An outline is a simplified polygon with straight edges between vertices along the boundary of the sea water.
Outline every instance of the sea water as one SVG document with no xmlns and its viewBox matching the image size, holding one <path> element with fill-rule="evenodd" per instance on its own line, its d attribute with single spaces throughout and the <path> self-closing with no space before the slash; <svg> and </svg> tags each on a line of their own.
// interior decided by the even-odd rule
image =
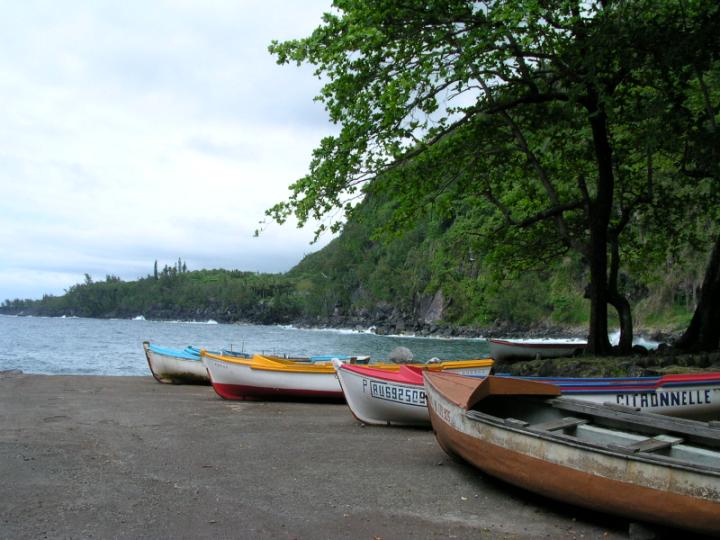
<svg viewBox="0 0 720 540">
<path fill-rule="evenodd" d="M 466 359 L 488 357 L 489 347 L 484 339 L 454 339 L 420 338 L 404 336 L 378 336 L 369 331 L 363 332 L 335 329 L 301 329 L 285 326 L 266 326 L 246 324 L 218 324 L 213 321 L 199 322 L 174 322 L 148 321 L 141 318 L 130 320 L 111 319 L 22 317 L 0 315 L 0 371 L 13 370 L 39 374 L 125 375 L 146 376 L 150 374 L 142 347 L 143 340 L 170 348 L 182 348 L 191 345 L 212 350 L 230 349 L 250 353 L 313 355 L 329 354 L 370 355 L 373 360 L 386 359 L 395 347 L 402 346 L 411 350 L 415 360 L 422 362 L 434 357 L 445 359 Z"/>
</svg>

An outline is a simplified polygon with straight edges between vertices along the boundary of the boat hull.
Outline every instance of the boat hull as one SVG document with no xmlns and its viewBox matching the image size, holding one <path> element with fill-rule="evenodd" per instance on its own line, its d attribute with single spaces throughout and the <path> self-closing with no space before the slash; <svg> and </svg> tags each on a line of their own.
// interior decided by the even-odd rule
<svg viewBox="0 0 720 540">
<path fill-rule="evenodd" d="M 347 402 L 353 415 L 359 421 L 366 424 L 375 425 L 428 426 L 430 421 L 427 408 L 425 391 L 422 385 L 389 381 L 374 377 L 363 375 L 356 372 L 338 368 L 338 377 Z"/>
<path fill-rule="evenodd" d="M 182 358 L 170 354 L 166 354 L 153 350 L 146 341 L 143 345 L 149 368 L 153 376 L 158 382 L 168 384 L 195 384 L 210 385 L 210 379 L 206 368 L 200 358 L 196 359 Z"/>
<path fill-rule="evenodd" d="M 673 375 L 662 377 L 614 378 L 561 378 L 539 377 L 519 378 L 558 385 L 562 395 L 578 400 L 598 404 L 611 403 L 665 415 L 702 420 L 712 420 L 720 418 L 720 373 L 707 374 Z M 347 402 L 354 416 L 363 423 L 375 425 L 397 425 L 430 426 L 430 420 L 426 405 L 426 397 L 420 372 L 404 381 L 391 380 L 364 366 L 349 366 L 336 363 L 337 373 Z M 484 373 L 471 375 L 475 377 L 487 375 L 490 368 L 486 368 Z"/>
<path fill-rule="evenodd" d="M 482 422 L 467 417 L 463 408 L 447 399 L 426 379 L 429 414 L 439 444 L 449 455 L 457 455 L 485 472 L 517 486 L 565 502 L 642 521 L 659 523 L 703 533 L 720 534 L 720 482 L 717 476 L 682 467 L 669 468 L 651 462 L 607 452 L 589 451 L 580 445 L 532 435 L 504 425 Z"/>
<path fill-rule="evenodd" d="M 554 358 L 572 356 L 580 352 L 586 347 L 586 343 L 581 342 L 575 343 L 553 342 L 525 342 L 490 339 L 488 342 L 490 350 L 490 356 L 498 362 L 507 362 L 525 360 L 531 360 L 537 358 Z"/>
<path fill-rule="evenodd" d="M 347 403 L 356 419 L 365 424 L 376 425 L 417 426 L 429 427 L 430 423 L 421 373 L 418 369 L 416 376 L 417 382 L 406 382 L 381 376 L 372 376 L 370 370 L 348 368 L 336 363 L 337 374 Z M 485 376 L 490 372 L 490 366 L 485 367 L 455 368 L 449 367 L 442 371 L 465 373 L 469 369 L 474 376 Z"/>
<path fill-rule="evenodd" d="M 610 403 L 639 409 L 643 411 L 678 417 L 702 420 L 712 420 L 720 418 L 720 383 L 706 385 L 702 384 L 683 387 L 660 388 L 648 390 L 631 390 L 585 393 L 569 392 L 561 387 L 562 394 L 581 401 L 599 404 Z"/>
<path fill-rule="evenodd" d="M 234 362 L 203 356 L 203 361 L 210 375 L 211 382 L 217 394 L 224 399 L 237 400 L 283 399 L 292 400 L 296 399 L 323 400 L 342 402 L 344 397 L 334 370 L 330 366 L 327 370 L 312 372 L 304 372 L 299 370 L 289 371 L 270 369 L 260 369 L 253 366 L 251 361 L 245 362 L 238 361 Z"/>
</svg>

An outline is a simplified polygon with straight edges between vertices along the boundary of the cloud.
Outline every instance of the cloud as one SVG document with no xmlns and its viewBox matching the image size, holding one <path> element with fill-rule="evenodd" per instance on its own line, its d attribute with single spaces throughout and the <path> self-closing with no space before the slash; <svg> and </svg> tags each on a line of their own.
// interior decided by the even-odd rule
<svg viewBox="0 0 720 540">
<path fill-rule="evenodd" d="M 278 66 L 266 49 L 272 39 L 290 39 L 310 34 L 329 2 L 232 1 L 114 2 L 71 1 L 59 3 L 29 0 L 6 6 L 0 25 L 0 100 L 0 253 L 0 299 L 58 294 L 90 273 L 97 280 L 110 273 L 129 280 L 149 274 L 155 259 L 170 265 L 181 256 L 192 269 L 220 267 L 259 271 L 284 271 L 321 245 L 310 245 L 313 229 L 298 230 L 291 225 L 270 227 L 259 239 L 252 236 L 267 208 L 287 196 L 287 186 L 306 172 L 312 152 L 321 138 L 334 130 L 320 104 L 313 102 L 321 87 L 310 67 Z"/>
</svg>

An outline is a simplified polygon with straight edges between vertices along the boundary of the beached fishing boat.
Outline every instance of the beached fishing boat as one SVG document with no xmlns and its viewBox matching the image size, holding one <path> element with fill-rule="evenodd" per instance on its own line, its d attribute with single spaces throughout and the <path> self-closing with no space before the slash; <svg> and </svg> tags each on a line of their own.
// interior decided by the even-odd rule
<svg viewBox="0 0 720 540">
<path fill-rule="evenodd" d="M 212 385 L 218 395 L 226 399 L 244 400 L 249 399 L 305 399 L 339 401 L 344 400 L 332 363 L 304 363 L 283 359 L 254 355 L 250 358 L 241 358 L 202 351 L 202 360 L 208 371 Z"/>
<path fill-rule="evenodd" d="M 370 360 L 370 356 L 366 355 L 352 355 L 338 354 L 316 355 L 269 354 L 258 353 L 267 358 L 286 360 L 290 360 L 296 362 L 308 362 L 315 363 L 330 362 L 334 359 L 355 364 L 367 364 Z M 210 351 L 216 354 L 221 354 L 227 356 L 231 356 L 243 358 L 250 358 L 254 355 L 245 352 L 237 351 L 230 349 L 224 349 L 219 352 Z M 199 357 L 202 349 L 197 347 L 190 346 L 187 349 L 196 353 Z"/>
<path fill-rule="evenodd" d="M 634 407 L 650 412 L 703 420 L 720 419 L 720 373 L 698 373 L 644 377 L 604 378 L 522 377 L 517 378 L 553 384 L 559 387 L 562 395 L 585 401 L 601 404 L 608 402 Z M 413 367 L 402 366 L 398 372 L 388 372 L 365 366 L 354 366 L 335 363 L 340 383 L 352 413 L 362 423 L 378 425 L 429 425 L 430 421 L 426 406 L 426 401 L 421 370 Z M 488 372 L 471 376 L 485 376 Z"/>
<path fill-rule="evenodd" d="M 537 358 L 552 358 L 570 356 L 577 354 L 586 348 L 587 343 L 580 341 L 549 341 L 545 340 L 527 341 L 516 341 L 496 339 L 488 339 L 491 357 L 498 362 L 506 362 L 524 360 L 529 360 Z"/>
<path fill-rule="evenodd" d="M 481 379 L 426 372 L 424 378 L 431 421 L 439 444 L 448 454 L 461 457 L 488 474 L 542 495 L 599 511 L 620 515 L 636 521 L 658 523 L 702 533 L 720 534 L 720 428 L 717 422 L 706 423 L 642 412 L 619 405 L 598 405 L 560 396 L 559 387 L 538 382 L 491 376 Z"/>
<path fill-rule="evenodd" d="M 301 363 L 255 355 L 250 359 L 235 358 L 230 356 L 214 354 L 203 351 L 202 358 L 209 372 L 213 387 L 220 396 L 227 399 L 312 399 L 342 401 L 344 397 L 332 362 Z M 437 362 L 430 364 L 414 364 L 418 366 L 438 371 L 445 370 L 453 370 L 467 374 L 487 372 L 492 365 L 492 360 L 486 359 Z M 372 364 L 374 369 L 391 372 L 399 372 L 403 365 L 389 363 Z"/>
<path fill-rule="evenodd" d="M 350 410 L 357 420 L 366 424 L 383 425 L 428 426 L 430 422 L 426 404 L 421 367 L 402 365 L 395 371 L 384 369 L 378 369 L 372 366 L 356 366 L 333 362 L 338 376 L 339 382 Z M 487 376 L 493 364 L 487 361 L 487 365 L 472 368 L 472 376 Z M 462 373 L 462 368 L 453 372 Z M 434 365 L 430 364 L 428 368 L 432 369 Z"/>
<path fill-rule="evenodd" d="M 143 346 L 150 370 L 153 376 L 158 382 L 174 384 L 211 384 L 207 368 L 203 363 L 201 356 L 201 348 L 194 346 L 188 346 L 183 349 L 177 349 L 155 345 L 145 341 Z M 332 355 L 298 356 L 284 355 L 282 356 L 267 356 L 266 358 L 285 364 L 290 363 L 325 363 L 329 365 L 332 359 L 337 358 L 349 362 L 368 363 L 370 356 Z M 221 351 L 209 351 L 213 354 L 246 360 L 252 359 L 253 355 L 243 352 L 228 350 Z M 332 372 L 326 367 L 325 371 Z"/>
<path fill-rule="evenodd" d="M 698 373 L 674 374 L 659 376 L 609 378 L 519 377 L 523 379 L 553 384 L 559 387 L 563 396 L 583 401 L 593 402 L 598 404 L 609 403 L 636 408 L 642 411 L 699 420 L 720 420 L 720 372 L 703 372 Z"/>
<path fill-rule="evenodd" d="M 154 378 L 160 383 L 179 384 L 211 384 L 206 368 L 203 364 L 200 355 L 194 351 L 191 346 L 184 349 L 176 349 L 154 345 L 147 341 L 143 341 L 143 347 L 149 368 Z"/>
</svg>

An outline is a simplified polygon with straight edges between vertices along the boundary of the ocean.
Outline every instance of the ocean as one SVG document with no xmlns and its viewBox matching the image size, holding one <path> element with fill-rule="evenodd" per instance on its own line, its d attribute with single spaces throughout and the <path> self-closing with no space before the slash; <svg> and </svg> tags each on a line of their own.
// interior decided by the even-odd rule
<svg viewBox="0 0 720 540">
<path fill-rule="evenodd" d="M 487 342 L 481 339 L 420 338 L 404 336 L 379 336 L 369 332 L 334 329 L 301 329 L 285 326 L 265 326 L 246 324 L 219 324 L 212 321 L 200 322 L 130 320 L 112 319 L 21 317 L 0 315 L 0 371 L 13 370 L 37 374 L 112 375 L 150 376 L 142 345 L 146 340 L 161 346 L 180 348 L 190 345 L 212 349 L 229 349 L 246 352 L 307 355 L 328 354 L 370 355 L 373 360 L 385 359 L 395 347 L 402 346 L 411 350 L 416 361 L 425 361 L 434 357 L 445 359 L 465 359 L 487 357 L 489 350 Z"/>
</svg>

